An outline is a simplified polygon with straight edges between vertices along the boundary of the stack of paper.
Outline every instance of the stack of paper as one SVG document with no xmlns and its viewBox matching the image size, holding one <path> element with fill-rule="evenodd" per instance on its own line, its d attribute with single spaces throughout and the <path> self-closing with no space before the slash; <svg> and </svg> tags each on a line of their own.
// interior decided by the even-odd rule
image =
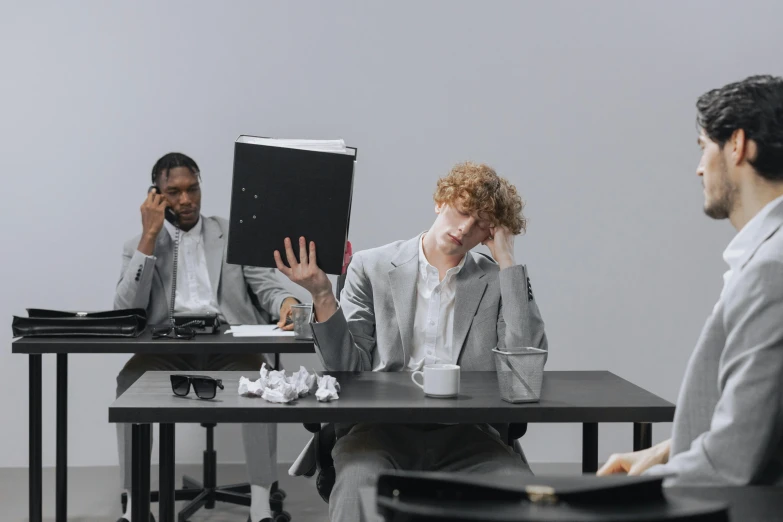
<svg viewBox="0 0 783 522">
<path fill-rule="evenodd" d="M 288 336 L 294 336 L 294 332 L 281 330 L 274 325 L 232 325 L 225 333 L 232 333 L 234 337 L 256 337 L 279 336 L 283 337 Z"/>
<path fill-rule="evenodd" d="M 237 139 L 237 143 L 243 143 L 281 147 L 287 148 L 325 152 L 338 153 L 353 155 L 355 154 L 354 150 L 348 150 L 343 139 L 331 140 L 286 139 L 266 138 L 242 135 Z"/>
</svg>

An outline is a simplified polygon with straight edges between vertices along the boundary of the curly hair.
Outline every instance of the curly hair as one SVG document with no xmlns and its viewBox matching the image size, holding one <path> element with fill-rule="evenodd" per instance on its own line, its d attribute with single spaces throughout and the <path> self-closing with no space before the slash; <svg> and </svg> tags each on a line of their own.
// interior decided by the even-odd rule
<svg viewBox="0 0 783 522">
<path fill-rule="evenodd" d="M 707 136 L 722 148 L 736 130 L 743 129 L 748 140 L 753 140 L 757 146 L 756 157 L 747 160 L 760 176 L 772 181 L 783 181 L 783 78 L 766 75 L 757 75 L 709 91 L 700 96 L 697 101 L 697 123 L 704 131 Z"/>
<path fill-rule="evenodd" d="M 443 203 L 453 206 L 458 201 L 461 210 L 479 215 L 486 215 L 493 226 L 503 226 L 508 228 L 515 236 L 525 230 L 527 222 L 522 213 L 524 204 L 514 185 L 497 175 L 496 171 L 487 165 L 470 162 L 456 164 L 447 175 L 439 179 L 433 198 L 436 203 Z"/>
</svg>

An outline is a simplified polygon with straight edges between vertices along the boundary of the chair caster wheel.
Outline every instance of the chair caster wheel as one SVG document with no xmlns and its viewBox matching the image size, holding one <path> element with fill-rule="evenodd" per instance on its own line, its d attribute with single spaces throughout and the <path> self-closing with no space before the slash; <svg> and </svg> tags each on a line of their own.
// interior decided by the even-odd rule
<svg viewBox="0 0 783 522">
<path fill-rule="evenodd" d="M 284 490 L 280 489 L 277 482 L 274 482 L 270 488 L 270 497 L 274 498 L 275 496 L 279 496 L 280 500 L 284 500 L 287 496 L 286 492 Z"/>
<path fill-rule="evenodd" d="M 290 522 L 291 518 L 290 514 L 284 511 L 274 516 L 276 517 L 273 518 L 273 522 Z"/>
</svg>

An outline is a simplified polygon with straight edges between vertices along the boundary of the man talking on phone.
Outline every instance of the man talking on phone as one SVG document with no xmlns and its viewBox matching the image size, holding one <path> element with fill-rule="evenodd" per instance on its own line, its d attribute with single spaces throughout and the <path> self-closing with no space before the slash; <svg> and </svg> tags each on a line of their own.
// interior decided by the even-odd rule
<svg viewBox="0 0 783 522">
<path fill-rule="evenodd" d="M 288 331 L 294 327 L 287 322 L 296 299 L 279 284 L 273 269 L 226 264 L 228 221 L 219 217 L 200 215 L 201 191 L 199 168 L 193 159 L 181 153 L 168 153 L 156 162 L 151 173 L 151 186 L 141 207 L 142 233 L 124 244 L 123 263 L 114 301 L 114 308 L 142 308 L 147 311 L 149 325 L 168 324 L 173 274 L 177 277 L 174 313 L 214 313 L 224 322 L 231 324 L 266 324 L 277 318 L 279 327 Z M 126 390 L 146 371 L 258 371 L 264 362 L 273 366 L 273 361 L 265 354 L 225 354 L 204 355 L 182 354 L 135 354 L 124 366 L 117 378 L 117 397 Z M 251 493 L 250 522 L 272 522 L 269 500 L 271 486 L 276 482 L 276 424 L 243 424 L 242 429 Z M 118 450 L 123 486 L 128 494 L 131 482 L 131 425 L 118 424 Z M 127 502 L 127 509 L 118 522 L 146 521 L 150 514 L 131 513 L 131 502 Z M 173 269 L 177 225 L 180 229 L 176 273 Z"/>
</svg>

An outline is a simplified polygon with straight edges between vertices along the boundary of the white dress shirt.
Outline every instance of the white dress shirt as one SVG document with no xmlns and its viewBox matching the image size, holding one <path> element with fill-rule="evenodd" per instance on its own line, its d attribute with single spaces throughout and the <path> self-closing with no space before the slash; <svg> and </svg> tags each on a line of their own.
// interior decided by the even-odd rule
<svg viewBox="0 0 783 522">
<path fill-rule="evenodd" d="M 187 232 L 180 230 L 179 235 L 179 246 L 177 268 L 177 284 L 175 302 L 175 313 L 182 312 L 212 312 L 220 314 L 217 302 L 210 283 L 205 254 L 203 235 L 203 221 L 200 217 L 197 224 Z M 174 242 L 176 237 L 176 228 L 166 220 L 163 224 Z"/>
<path fill-rule="evenodd" d="M 426 364 L 442 363 L 455 364 L 458 354 L 453 345 L 453 332 L 456 285 L 454 279 L 465 264 L 465 256 L 458 265 L 448 270 L 443 280 L 440 282 L 438 269 L 429 264 L 423 250 L 423 233 L 419 239 L 419 254 L 416 305 L 411 356 L 407 366 L 409 370 L 419 370 Z"/>
<path fill-rule="evenodd" d="M 767 204 L 736 234 L 723 253 L 723 258 L 730 268 L 723 275 L 724 284 L 721 293 L 721 299 L 725 292 L 732 275 L 739 268 L 739 264 L 749 248 L 758 243 L 757 236 L 766 216 L 779 205 L 783 203 L 783 196 L 780 196 Z"/>
</svg>

